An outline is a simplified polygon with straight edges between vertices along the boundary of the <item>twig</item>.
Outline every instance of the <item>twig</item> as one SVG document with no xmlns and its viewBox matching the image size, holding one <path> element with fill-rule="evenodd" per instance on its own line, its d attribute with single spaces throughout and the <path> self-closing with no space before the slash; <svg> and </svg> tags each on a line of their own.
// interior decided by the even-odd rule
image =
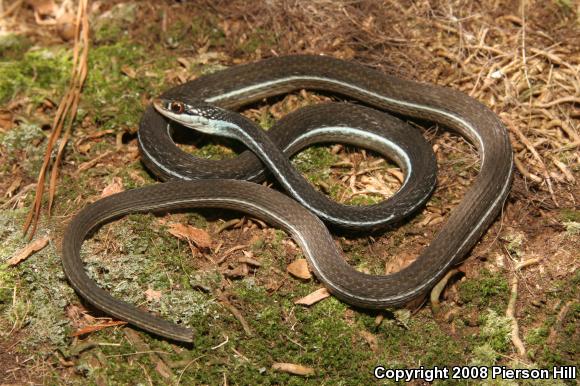
<svg viewBox="0 0 580 386">
<path fill-rule="evenodd" d="M 541 183 L 543 179 L 539 177 L 534 174 L 530 173 L 516 155 L 515 157 L 514 155 L 514 163 L 519 172 L 525 177 L 537 183 Z"/>
<path fill-rule="evenodd" d="M 526 351 L 522 341 L 519 336 L 519 326 L 517 320 L 515 316 L 515 306 L 517 298 L 518 280 L 515 274 L 512 280 L 512 288 L 510 297 L 508 305 L 506 312 L 506 316 L 511 319 L 512 330 L 511 331 L 511 339 L 520 357 L 525 357 Z"/>
<path fill-rule="evenodd" d="M 543 173 L 545 179 L 554 204 L 558 207 L 560 207 L 556 199 L 553 189 L 551 181 L 547 168 L 544 163 L 542 158 L 532 144 L 527 138 L 514 124 L 509 125 L 509 130 L 513 132 L 517 136 L 520 141 L 531 153 L 541 166 Z"/>
<path fill-rule="evenodd" d="M 514 268 L 517 272 L 518 271 L 522 269 L 531 265 L 539 263 L 542 259 L 540 258 L 532 258 L 524 261 L 522 261 L 516 264 Z"/>
<path fill-rule="evenodd" d="M 533 88 L 529 79 L 528 71 L 527 67 L 526 44 L 526 6 L 527 0 L 522 0 L 521 8 L 522 18 L 521 31 L 522 29 L 522 42 L 521 47 L 523 67 L 525 78 L 529 89 Z M 530 97 L 531 99 L 531 94 Z"/>
<path fill-rule="evenodd" d="M 249 325 L 239 310 L 232 305 L 225 297 L 226 296 L 222 296 L 221 298 L 220 296 L 220 302 L 224 307 L 228 309 L 233 316 L 239 321 L 247 336 L 253 336 L 253 333 Z"/>
<path fill-rule="evenodd" d="M 89 33 L 87 9 L 87 0 L 81 0 L 77 11 L 74 46 L 73 51 L 73 64 L 72 75 L 68 89 L 60 103 L 52 125 L 53 130 L 48 142 L 43 162 L 38 177 L 34 203 L 27 216 L 24 227 L 25 234 L 30 230 L 30 239 L 35 233 L 40 215 L 45 181 L 51 161 L 51 155 L 65 125 L 68 121 L 64 136 L 59 145 L 57 156 L 52 166 L 49 189 L 49 213 L 53 202 L 58 174 L 58 167 L 76 115 L 81 90 L 86 78 L 89 40 Z M 82 44 L 82 54 L 78 54 Z"/>
<path fill-rule="evenodd" d="M 513 275 L 511 293 L 507 309 L 506 310 L 506 316 L 511 319 L 512 330 L 511 333 L 511 339 L 520 357 L 525 357 L 526 353 L 525 347 L 519 335 L 519 327 L 515 313 L 515 308 L 517 299 L 518 283 L 518 271 L 524 268 L 542 261 L 540 258 L 532 258 L 518 263 L 515 267 L 514 277 Z"/>
<path fill-rule="evenodd" d="M 534 104 L 534 107 L 543 108 L 547 108 L 560 104 L 567 103 L 571 103 L 580 104 L 580 97 L 571 96 L 567 96 L 549 102 L 543 103 Z"/>
<path fill-rule="evenodd" d="M 0 18 L 4 18 L 10 16 L 23 2 L 23 0 L 17 0 L 6 9 L 5 11 L 0 14 Z"/>
<path fill-rule="evenodd" d="M 556 336 L 560 328 L 562 323 L 568 312 L 573 302 L 574 301 L 570 300 L 564 305 L 558 314 L 555 322 L 550 330 L 550 332 L 547 339 L 547 343 L 549 344 L 553 344 L 556 340 Z"/>
</svg>

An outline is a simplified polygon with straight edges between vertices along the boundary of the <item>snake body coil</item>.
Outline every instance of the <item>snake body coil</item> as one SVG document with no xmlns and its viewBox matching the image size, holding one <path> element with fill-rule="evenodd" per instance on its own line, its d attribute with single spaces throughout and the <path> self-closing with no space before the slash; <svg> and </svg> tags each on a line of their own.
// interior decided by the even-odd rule
<svg viewBox="0 0 580 386">
<path fill-rule="evenodd" d="M 509 191 L 512 171 L 512 152 L 505 127 L 492 111 L 462 93 L 446 88 L 403 80 L 357 64 L 320 56 L 287 56 L 235 67 L 203 77 L 176 87 L 161 95 L 164 99 L 215 105 L 220 108 L 235 109 L 264 98 L 300 89 L 322 90 L 343 95 L 380 110 L 440 124 L 459 133 L 477 148 L 481 161 L 480 172 L 461 202 L 452 212 L 442 228 L 414 262 L 399 272 L 382 276 L 361 273 L 348 265 L 338 251 L 325 226 L 311 211 L 330 223 L 343 228 L 360 229 L 384 226 L 389 221 L 406 216 L 427 199 L 432 190 L 435 172 L 431 157 L 420 151 L 414 154 L 414 138 L 402 146 L 378 135 L 365 133 L 368 126 L 382 126 L 386 124 L 375 110 L 345 107 L 331 117 L 319 106 L 293 117 L 306 128 L 304 132 L 292 134 L 278 143 L 257 133 L 245 142 L 258 156 L 246 152 L 234 161 L 212 161 L 196 159 L 178 149 L 171 138 L 171 128 L 167 119 L 150 107 L 146 111 L 140 124 L 139 141 L 144 163 L 163 179 L 197 180 L 210 177 L 218 180 L 190 181 L 173 181 L 124 192 L 98 201 L 84 209 L 73 219 L 65 234 L 63 244 L 63 266 L 68 279 L 80 295 L 101 310 L 153 333 L 180 341 L 192 342 L 193 332 L 113 298 L 86 275 L 80 256 L 82 242 L 90 231 L 101 224 L 128 213 L 200 207 L 217 207 L 244 211 L 287 230 L 301 247 L 316 275 L 334 295 L 353 305 L 369 308 L 379 308 L 403 304 L 425 293 L 454 265 L 461 261 L 498 214 Z M 395 159 L 405 171 L 406 181 L 393 200 L 386 201 L 371 209 L 360 207 L 347 211 L 306 188 L 295 188 L 301 178 L 288 169 L 287 158 L 281 156 L 283 150 L 289 155 L 316 140 L 349 141 L 370 148 Z M 299 203 L 265 187 L 247 182 L 228 180 L 234 178 L 255 180 L 263 175 L 262 162 Z M 365 130 L 356 127 L 353 118 L 367 121 Z M 379 210 L 387 210 L 388 221 L 383 221 L 384 213 L 375 214 Z M 389 129 L 398 139 L 407 135 Z"/>
</svg>

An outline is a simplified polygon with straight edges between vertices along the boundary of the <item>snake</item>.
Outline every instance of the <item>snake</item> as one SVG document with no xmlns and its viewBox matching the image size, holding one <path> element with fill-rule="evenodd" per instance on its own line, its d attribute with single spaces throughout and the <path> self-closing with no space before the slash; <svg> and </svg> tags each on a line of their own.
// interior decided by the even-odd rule
<svg viewBox="0 0 580 386">
<path fill-rule="evenodd" d="M 462 262 L 500 212 L 508 195 L 512 179 L 513 156 L 507 130 L 498 116 L 486 106 L 463 93 L 450 88 L 403 79 L 355 62 L 318 55 L 290 55 L 270 58 L 208 74 L 168 90 L 147 107 L 140 122 L 138 140 L 143 164 L 165 182 L 126 191 L 98 200 L 81 210 L 70 222 L 63 237 L 62 259 L 65 276 L 79 295 L 99 310 L 151 333 L 180 342 L 194 342 L 195 331 L 145 311 L 112 296 L 87 275 L 80 254 L 83 241 L 101 225 L 131 213 L 158 212 L 196 208 L 222 208 L 248 213 L 286 231 L 301 248 L 314 274 L 334 296 L 356 307 L 375 309 L 404 305 L 425 294 L 454 266 Z M 360 272 L 349 264 L 338 249 L 326 225 L 354 231 L 380 229 L 413 213 L 430 197 L 436 175 L 433 155 L 422 151 L 427 145 L 414 132 L 414 128 L 391 115 L 402 118 L 430 122 L 456 132 L 475 147 L 479 156 L 479 171 L 460 202 L 451 212 L 432 240 L 412 263 L 399 271 L 384 276 Z M 405 179 L 400 190 L 390 199 L 377 204 L 359 207 L 338 204 L 316 190 L 291 166 L 288 156 L 317 141 L 343 141 L 370 148 L 393 159 L 404 171 Z M 354 102 L 309 107 L 290 115 L 284 128 L 303 126 L 278 142 L 270 132 L 266 133 L 234 111 L 250 104 L 301 89 L 315 90 L 345 97 Z M 217 161 L 199 159 L 179 149 L 173 139 L 176 124 L 201 132 L 239 140 L 250 149 L 233 160 Z M 273 176 L 289 196 L 254 182 L 268 174 Z"/>
</svg>

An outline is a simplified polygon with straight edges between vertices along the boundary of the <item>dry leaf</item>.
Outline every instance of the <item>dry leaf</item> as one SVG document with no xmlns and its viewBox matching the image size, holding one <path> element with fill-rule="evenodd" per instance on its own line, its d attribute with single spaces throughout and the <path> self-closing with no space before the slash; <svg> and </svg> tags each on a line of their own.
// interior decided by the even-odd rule
<svg viewBox="0 0 580 386">
<path fill-rule="evenodd" d="M 89 142 L 86 142 L 82 144 L 77 146 L 77 149 L 80 153 L 87 154 L 90 150 L 92 146 L 93 145 Z"/>
<path fill-rule="evenodd" d="M 169 233 L 178 238 L 181 239 L 190 241 L 195 244 L 198 248 L 203 249 L 208 249 L 211 247 L 212 241 L 211 237 L 206 231 L 189 225 L 185 225 L 177 223 L 169 225 Z"/>
<path fill-rule="evenodd" d="M 300 279 L 307 280 L 311 278 L 312 274 L 310 273 L 306 259 L 298 259 L 293 262 L 287 266 L 287 272 L 296 277 Z"/>
<path fill-rule="evenodd" d="M 289 363 L 275 363 L 271 366 L 273 370 L 284 372 L 296 375 L 307 376 L 314 375 L 315 372 L 313 368 L 308 367 L 300 365 Z"/>
<path fill-rule="evenodd" d="M 45 236 L 34 241 L 30 243 L 25 247 L 20 250 L 15 254 L 6 262 L 9 266 L 13 266 L 18 264 L 30 256 L 34 253 L 42 249 L 47 245 L 49 241 L 49 237 Z"/>
<path fill-rule="evenodd" d="M 326 288 L 322 288 L 318 290 L 296 301 L 295 300 L 295 304 L 309 306 L 318 302 L 330 296 L 330 294 Z"/>
<path fill-rule="evenodd" d="M 392 260 L 387 261 L 385 265 L 385 274 L 391 274 L 397 272 L 401 270 L 410 264 L 416 259 L 416 255 L 406 252 L 400 252 L 397 257 Z"/>
<path fill-rule="evenodd" d="M 122 192 L 124 190 L 123 188 L 121 179 L 119 177 L 115 177 L 111 183 L 103 189 L 102 193 L 101 194 L 101 198 L 102 198 L 113 195 L 114 194 Z"/>
<path fill-rule="evenodd" d="M 160 300 L 162 295 L 161 291 L 154 290 L 150 288 L 148 288 L 144 293 L 147 301 L 151 302 L 152 301 L 158 301 Z"/>
</svg>

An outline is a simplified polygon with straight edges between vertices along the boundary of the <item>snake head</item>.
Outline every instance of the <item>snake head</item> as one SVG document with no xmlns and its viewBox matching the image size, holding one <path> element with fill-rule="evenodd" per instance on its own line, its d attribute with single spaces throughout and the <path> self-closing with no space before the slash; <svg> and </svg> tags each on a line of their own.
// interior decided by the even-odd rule
<svg viewBox="0 0 580 386">
<path fill-rule="evenodd" d="M 203 133 L 231 137 L 231 131 L 239 127 L 231 119 L 232 113 L 226 110 L 201 101 L 191 102 L 186 102 L 180 99 L 158 98 L 153 101 L 154 108 L 161 114 L 170 120 Z"/>
</svg>

